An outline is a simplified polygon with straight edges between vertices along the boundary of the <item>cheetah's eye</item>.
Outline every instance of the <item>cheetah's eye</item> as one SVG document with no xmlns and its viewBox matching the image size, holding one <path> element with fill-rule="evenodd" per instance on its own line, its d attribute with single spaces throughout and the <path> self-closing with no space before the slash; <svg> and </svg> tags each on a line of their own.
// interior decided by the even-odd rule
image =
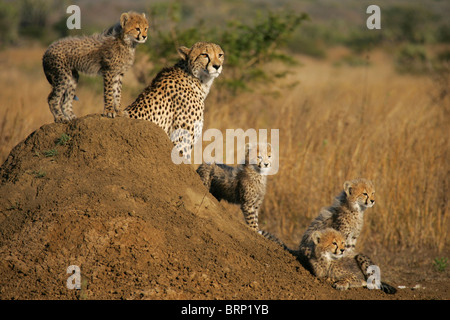
<svg viewBox="0 0 450 320">
<path fill-rule="evenodd" d="M 365 191 L 363 194 L 364 196 L 368 196 L 368 195 Z"/>
<path fill-rule="evenodd" d="M 140 28 L 138 27 L 135 29 L 139 32 L 140 32 Z"/>
<path fill-rule="evenodd" d="M 222 58 L 224 54 L 220 53 L 222 54 L 219 54 L 219 58 Z"/>
</svg>

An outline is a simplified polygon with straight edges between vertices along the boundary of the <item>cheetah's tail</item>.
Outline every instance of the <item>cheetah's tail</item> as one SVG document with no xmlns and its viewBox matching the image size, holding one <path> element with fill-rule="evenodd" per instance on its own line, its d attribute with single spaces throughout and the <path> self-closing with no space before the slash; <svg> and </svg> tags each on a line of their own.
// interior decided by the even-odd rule
<svg viewBox="0 0 450 320">
<path fill-rule="evenodd" d="M 374 265 L 375 265 L 368 256 L 365 255 L 361 253 L 355 256 L 355 259 L 360 269 L 364 275 L 365 278 L 367 279 L 370 275 L 367 270 L 368 270 L 369 266 Z M 389 294 L 394 294 L 397 292 L 396 288 L 384 282 L 381 282 L 381 286 L 380 289 L 386 293 Z"/>
<path fill-rule="evenodd" d="M 298 251 L 291 249 L 284 244 L 284 242 L 274 235 L 264 230 L 260 230 L 257 232 L 269 240 L 273 241 L 279 245 L 290 253 L 296 256 L 298 256 Z"/>
</svg>

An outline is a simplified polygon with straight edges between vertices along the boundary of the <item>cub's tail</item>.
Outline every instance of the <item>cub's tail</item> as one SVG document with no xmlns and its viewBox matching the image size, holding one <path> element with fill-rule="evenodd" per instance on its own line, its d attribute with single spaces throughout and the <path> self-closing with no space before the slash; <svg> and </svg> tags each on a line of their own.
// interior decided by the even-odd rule
<svg viewBox="0 0 450 320">
<path fill-rule="evenodd" d="M 291 249 L 284 244 L 284 242 L 274 235 L 264 230 L 260 230 L 257 232 L 266 238 L 276 243 L 293 255 L 296 256 L 298 256 L 298 251 L 296 250 Z"/>
<path fill-rule="evenodd" d="M 355 260 L 367 281 L 375 272 L 373 268 L 369 268 L 374 266 L 376 265 L 372 262 L 372 261 L 367 255 L 360 253 L 355 256 Z M 396 288 L 384 282 L 380 281 L 380 285 L 379 289 L 383 291 L 388 294 L 394 294 L 398 291 L 397 290 Z M 380 277 L 380 274 L 377 275 Z"/>
</svg>

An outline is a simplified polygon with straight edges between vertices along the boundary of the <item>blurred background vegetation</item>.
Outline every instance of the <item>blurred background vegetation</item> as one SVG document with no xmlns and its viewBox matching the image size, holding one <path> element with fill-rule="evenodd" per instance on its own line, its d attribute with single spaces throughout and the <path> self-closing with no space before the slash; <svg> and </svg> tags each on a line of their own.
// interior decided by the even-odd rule
<svg viewBox="0 0 450 320">
<path fill-rule="evenodd" d="M 221 84 L 232 90 L 247 89 L 252 80 L 264 80 L 267 76 L 261 67 L 267 62 L 279 60 L 287 64 L 296 63 L 289 54 L 300 54 L 326 59 L 329 48 L 343 45 L 351 50 L 352 54 L 345 57 L 339 62 L 355 66 L 367 64 L 363 54 L 375 48 L 383 48 L 393 55 L 398 72 L 421 73 L 439 70 L 448 62 L 450 55 L 448 48 L 430 51 L 427 47 L 431 45 L 435 48 L 450 43 L 450 23 L 448 19 L 450 3 L 442 0 L 424 1 L 414 0 L 376 1 L 382 9 L 381 30 L 369 30 L 364 26 L 369 15 L 364 11 L 373 1 L 350 0 L 344 1 L 323 0 L 317 1 L 282 0 L 236 1 L 191 0 L 147 1 L 143 0 L 119 1 L 95 1 L 81 0 L 76 2 L 82 9 L 82 30 L 68 30 L 66 26 L 67 15 L 66 8 L 73 2 L 66 0 L 3 0 L 0 4 L 0 47 L 21 46 L 33 41 L 46 45 L 58 38 L 70 35 L 89 34 L 100 31 L 118 19 L 117 12 L 132 10 L 148 13 L 151 26 L 151 41 L 146 42 L 145 49 L 154 68 L 151 74 L 141 74 L 142 82 L 148 82 L 161 67 L 172 63 L 177 59 L 176 48 L 181 45 L 189 46 L 200 39 L 216 42 L 226 48 L 228 75 Z"/>
</svg>

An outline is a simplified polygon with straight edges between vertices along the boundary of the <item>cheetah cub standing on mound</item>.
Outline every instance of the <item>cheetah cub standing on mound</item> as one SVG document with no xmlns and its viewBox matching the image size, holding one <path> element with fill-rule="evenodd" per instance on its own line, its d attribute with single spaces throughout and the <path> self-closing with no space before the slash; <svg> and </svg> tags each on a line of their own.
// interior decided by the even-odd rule
<svg viewBox="0 0 450 320">
<path fill-rule="evenodd" d="M 197 42 L 190 49 L 183 46 L 177 50 L 181 58 L 173 67 L 163 69 L 158 73 L 151 83 L 138 97 L 134 102 L 125 109 L 125 113 L 131 118 L 148 120 L 154 122 L 164 130 L 176 146 L 176 150 L 186 159 L 190 159 L 192 147 L 202 132 L 204 107 L 204 102 L 214 81 L 221 73 L 224 60 L 224 53 L 219 45 L 208 42 Z"/>
<path fill-rule="evenodd" d="M 90 36 L 65 38 L 55 42 L 49 46 L 43 57 L 43 67 L 47 79 L 52 86 L 52 90 L 48 97 L 49 106 L 56 122 L 69 121 L 77 117 L 73 112 L 72 105 L 79 76 L 78 72 L 94 75 L 99 74 L 103 76 L 104 84 L 104 114 L 111 118 L 120 113 L 120 107 L 122 80 L 124 74 L 134 62 L 136 44 L 144 43 L 147 39 L 148 22 L 144 14 L 139 14 L 131 12 L 120 15 L 120 22 L 101 33 Z"/>
<path fill-rule="evenodd" d="M 355 253 L 355 247 L 359 236 L 363 226 L 365 210 L 371 207 L 375 204 L 375 190 L 372 182 L 365 179 L 356 179 L 351 181 L 346 181 L 343 186 L 344 190 L 336 197 L 333 205 L 327 208 L 322 209 L 317 217 L 311 224 L 303 235 L 299 248 L 299 255 L 308 258 L 315 247 L 314 233 L 328 228 L 332 228 L 340 232 L 344 236 L 346 244 L 346 249 L 344 253 L 344 258 L 354 258 L 366 279 L 372 274 L 368 274 L 368 267 L 375 264 L 366 255 Z M 387 293 L 395 293 L 396 289 L 385 283 L 381 283 L 381 289 Z M 346 289 L 347 287 L 338 285 L 337 289 Z"/>
<path fill-rule="evenodd" d="M 240 204 L 246 222 L 252 230 L 258 231 L 258 213 L 266 192 L 267 175 L 272 165 L 272 153 L 270 144 L 259 144 L 254 146 L 246 145 L 245 156 L 245 163 L 235 167 L 228 166 L 224 164 L 204 164 L 200 165 L 197 171 L 206 187 L 215 198 L 219 201 L 223 199 L 231 203 Z M 256 164 L 251 156 L 256 150 Z"/>
</svg>

